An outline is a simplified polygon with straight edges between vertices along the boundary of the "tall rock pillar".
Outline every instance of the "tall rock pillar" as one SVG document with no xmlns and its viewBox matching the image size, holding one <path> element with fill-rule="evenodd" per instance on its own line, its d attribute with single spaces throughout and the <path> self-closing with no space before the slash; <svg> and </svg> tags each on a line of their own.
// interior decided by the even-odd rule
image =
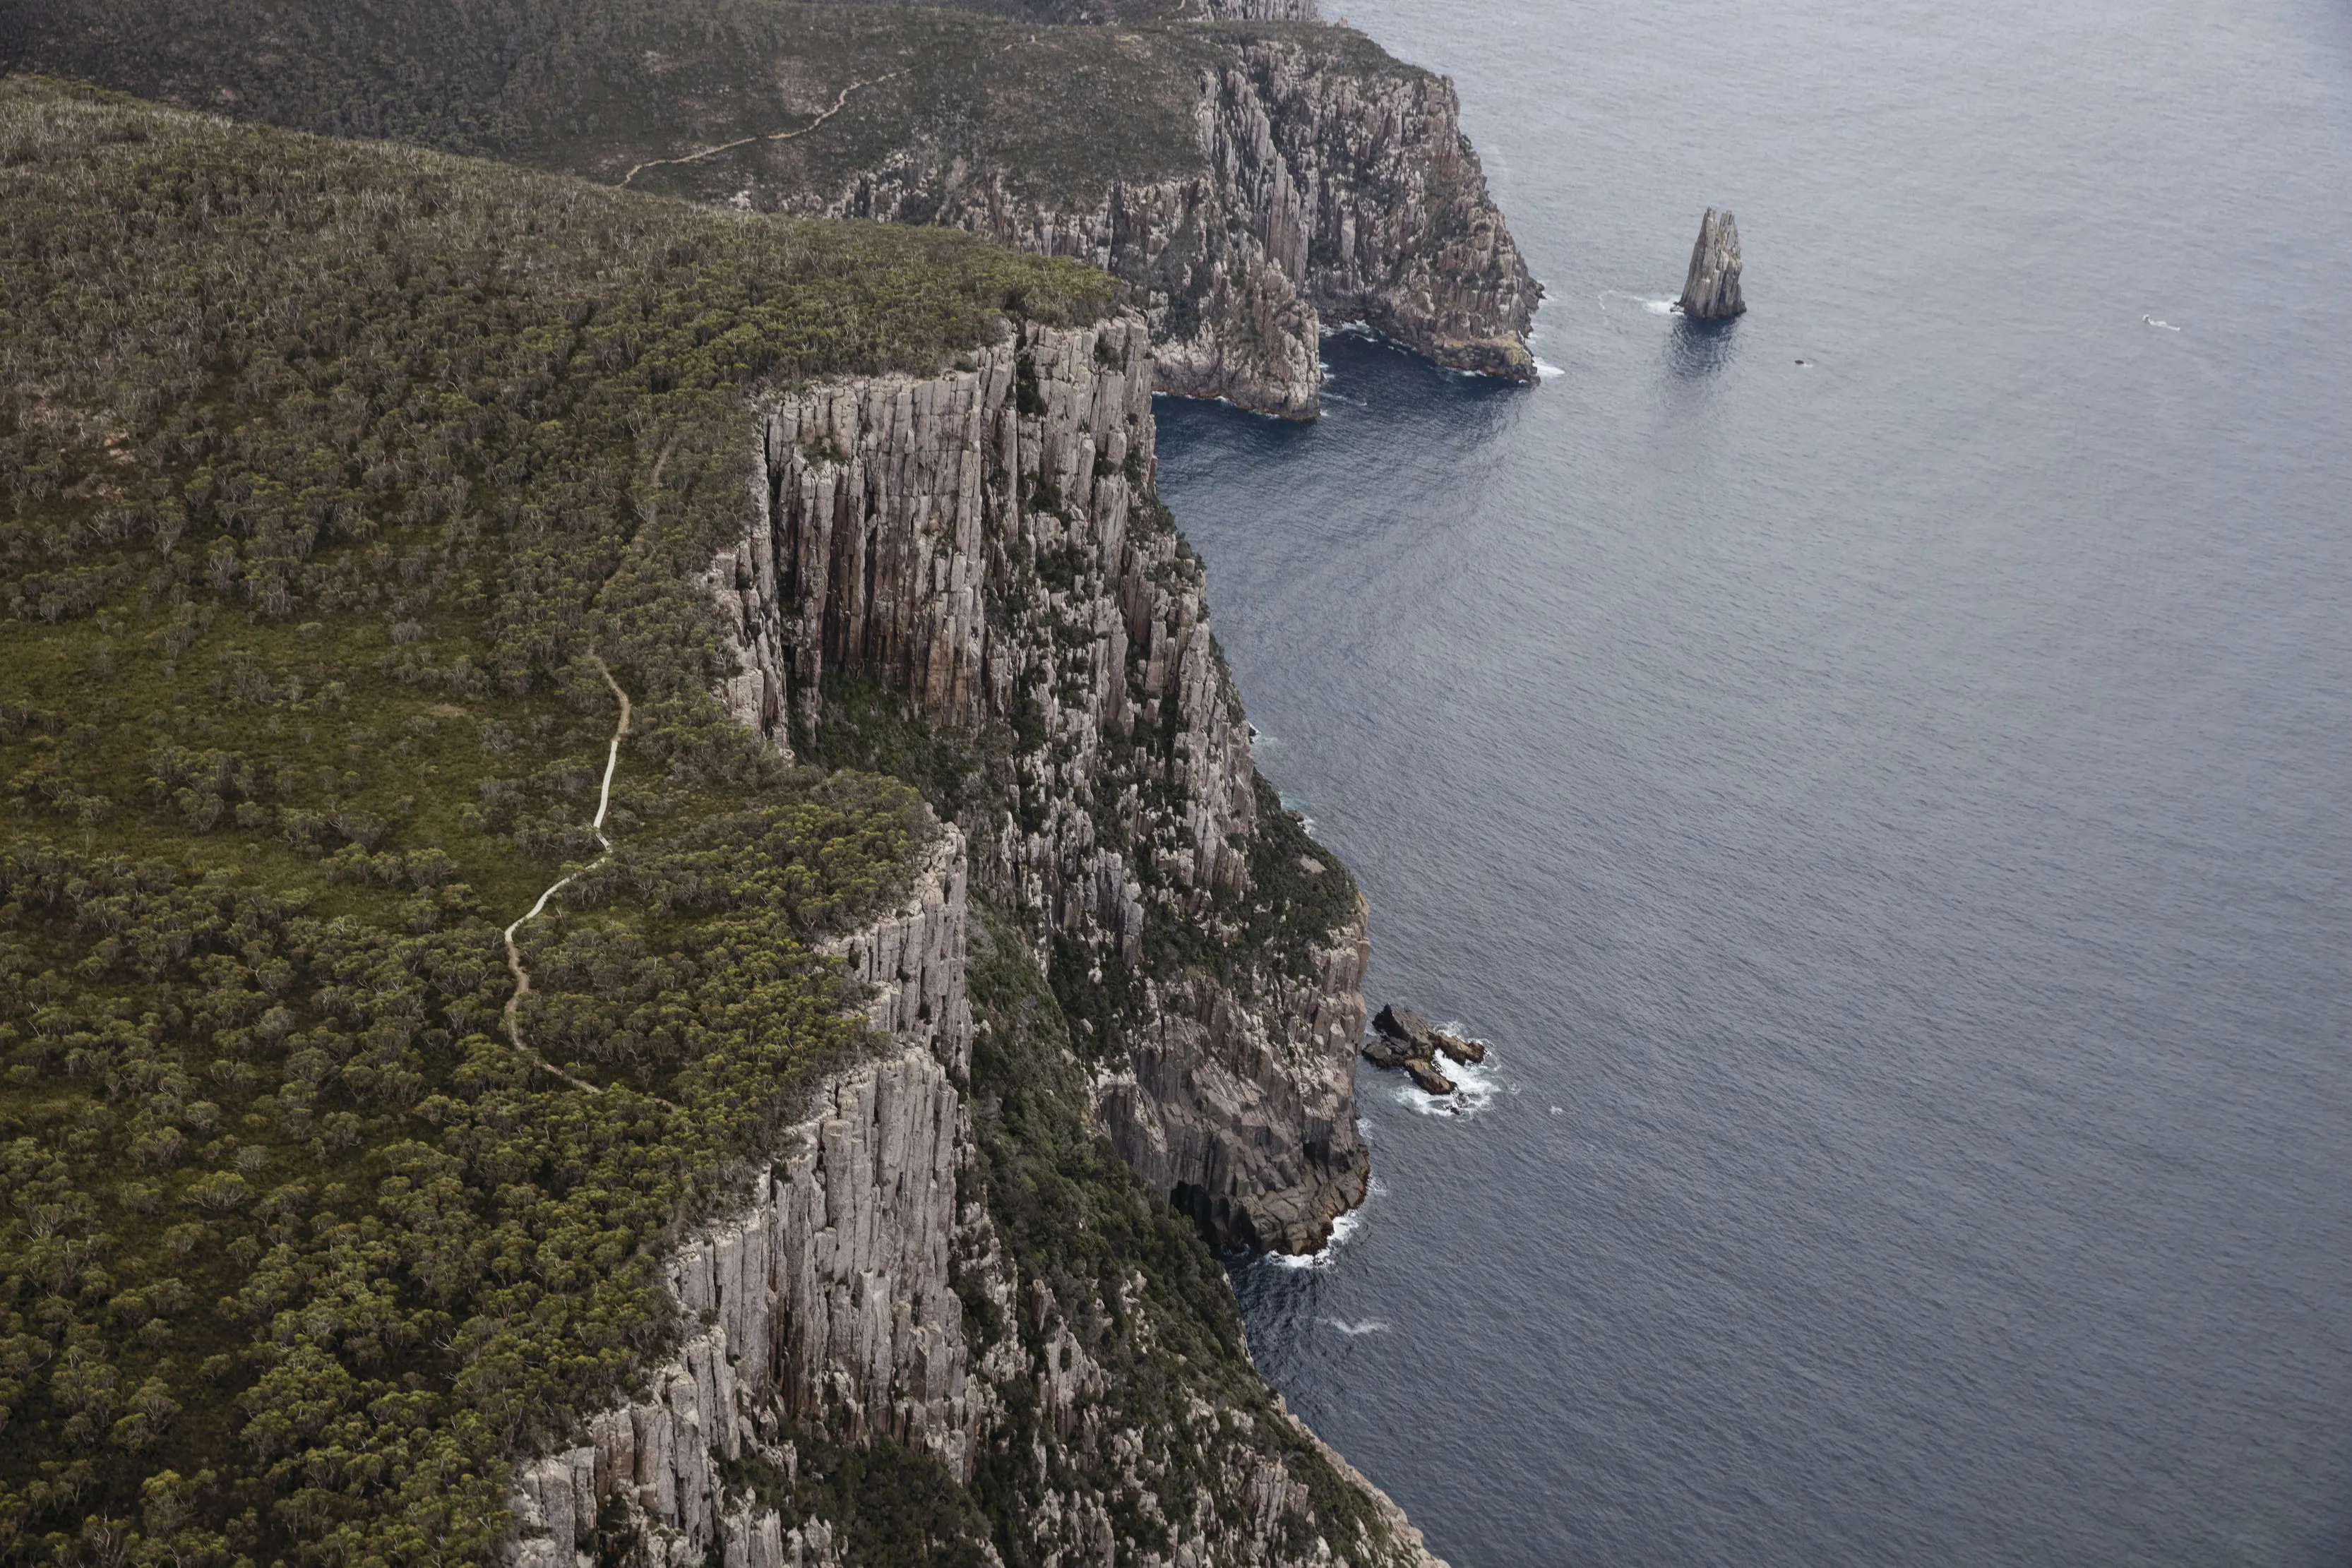
<svg viewBox="0 0 2352 1568">
<path fill-rule="evenodd" d="M 1746 308 L 1739 287 L 1741 262 L 1739 242 L 1733 214 L 1709 208 L 1704 215 L 1678 307 L 1686 318 L 1696 319 L 1724 319 L 1742 314 Z"/>
</svg>

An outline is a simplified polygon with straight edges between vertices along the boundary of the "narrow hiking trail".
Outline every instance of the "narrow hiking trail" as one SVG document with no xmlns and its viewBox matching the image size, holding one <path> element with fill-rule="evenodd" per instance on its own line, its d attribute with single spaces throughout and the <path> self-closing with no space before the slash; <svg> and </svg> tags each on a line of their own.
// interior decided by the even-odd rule
<svg viewBox="0 0 2352 1568">
<path fill-rule="evenodd" d="M 562 877 L 547 887 L 527 913 L 507 926 L 503 934 L 507 964 L 517 984 L 502 1012 L 507 1031 L 513 1048 L 537 1066 L 575 1088 L 590 1093 L 602 1093 L 601 1087 L 573 1075 L 546 1061 L 522 1040 L 518 1009 L 530 989 L 530 978 L 520 960 L 515 935 L 520 926 L 540 915 L 556 893 L 585 873 L 598 869 L 610 860 L 614 846 L 603 830 L 622 741 L 629 733 L 632 716 L 631 701 L 599 655 L 587 655 L 615 696 L 620 706 L 619 720 L 611 740 L 596 812 L 591 827 L 604 852 L 593 863 Z"/>
<path fill-rule="evenodd" d="M 840 92 L 835 103 L 805 125 L 791 131 L 749 136 L 679 156 L 644 161 L 631 167 L 619 183 L 622 187 L 628 187 L 639 172 L 650 168 L 681 165 L 698 162 L 757 141 L 784 141 L 813 132 L 840 111 L 855 92 L 906 74 L 903 69 L 849 83 Z"/>
</svg>

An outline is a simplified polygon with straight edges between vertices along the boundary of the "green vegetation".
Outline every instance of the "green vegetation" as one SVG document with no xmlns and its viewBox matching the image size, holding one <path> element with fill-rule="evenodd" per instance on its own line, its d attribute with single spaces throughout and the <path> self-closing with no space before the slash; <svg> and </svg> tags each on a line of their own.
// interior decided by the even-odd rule
<svg viewBox="0 0 2352 1568">
<path fill-rule="evenodd" d="M 941 820 L 955 822 L 975 836 L 993 831 L 1010 789 L 1013 738 L 1009 727 L 994 724 L 975 731 L 949 730 L 929 725 L 915 714 L 908 699 L 859 674 L 826 675 L 822 684 L 823 723 L 799 725 L 793 738 L 797 755 L 812 765 L 887 775 L 916 787 Z"/>
<path fill-rule="evenodd" d="M 1047 1328 L 1066 1328 L 1107 1375 L 1102 1401 L 1109 1429 L 1135 1431 L 1143 1444 L 1132 1469 L 1157 1502 L 1074 1471 L 1067 1451 L 1051 1447 L 1044 1475 L 1035 1469 L 1042 1417 L 1033 1384 L 1005 1385 L 1002 1427 L 982 1455 L 971 1490 L 998 1530 L 993 1543 L 1009 1568 L 1032 1568 L 1036 1550 L 1023 1529 L 1036 1490 L 1103 1491 L 1120 1535 L 1163 1554 L 1171 1546 L 1163 1521 L 1190 1515 L 1194 1489 L 1206 1481 L 1222 1507 L 1238 1507 L 1237 1489 L 1216 1473 L 1235 1436 L 1234 1411 L 1249 1422 L 1250 1446 L 1276 1455 L 1309 1491 L 1318 1526 L 1335 1543 L 1387 1534 L 1370 1505 L 1280 1414 L 1248 1357 L 1235 1299 L 1222 1270 L 1185 1218 L 1124 1166 L 1087 1116 L 1087 1088 L 1068 1017 L 1035 968 L 1013 922 L 983 904 L 974 924 L 970 990 L 982 1031 L 974 1051 L 971 1084 L 983 1194 L 1024 1299 L 1034 1281 L 1049 1289 L 1057 1310 L 1044 1324 L 1024 1314 L 1018 1332 L 1032 1359 L 1044 1354 Z M 987 1303 L 967 1301 L 968 1330 L 993 1338 Z M 1230 1412 L 1213 1423 L 1187 1417 L 1194 1399 Z M 1307 1555 L 1313 1531 L 1293 1515 L 1307 1537 L 1288 1544 Z"/>
<path fill-rule="evenodd" d="M 19 78 L 0 95 L 0 524 L 8 616 L 0 628 L 0 1560 L 193 1564 L 481 1560 L 504 1528 L 505 1462 L 611 1396 L 671 1332 L 656 1260 L 794 1103 L 803 1076 L 860 1042 L 811 940 L 901 894 L 925 813 L 913 792 L 887 779 L 785 770 L 719 711 L 717 621 L 688 579 L 739 526 L 751 437 L 744 386 L 854 371 L 933 370 L 992 331 L 1008 299 L 1047 319 L 1101 310 L 1108 279 L 931 232 L 746 219 L 446 157 L 239 128 Z M 519 934 L 533 984 L 520 1021 L 552 1071 L 508 1043 L 500 928 L 598 848 L 589 831 L 614 714 L 600 659 L 635 702 L 606 825 L 617 845 Z"/>
<path fill-rule="evenodd" d="M 1171 0 L 1013 3 L 957 10 L 784 0 L 707 0 L 687 9 L 657 0 L 396 0 L 292 7 L 263 0 L 0 0 L 0 66 L 46 70 L 213 112 L 334 135 L 379 137 L 619 182 L 635 166 L 751 138 L 751 143 L 708 159 L 642 169 L 632 185 L 723 203 L 748 188 L 762 205 L 840 198 L 865 174 L 905 162 L 1003 172 L 1019 194 L 1090 204 L 1118 182 L 1144 183 L 1205 171 L 1192 116 L 1203 74 L 1226 70 L 1251 40 L 1279 37 L 1353 74 L 1415 74 L 1357 32 L 1312 25 L 1171 22 Z M 811 123 L 863 82 L 817 131 L 777 140 Z M 1083 11 L 1119 26 L 1052 26 Z"/>
</svg>

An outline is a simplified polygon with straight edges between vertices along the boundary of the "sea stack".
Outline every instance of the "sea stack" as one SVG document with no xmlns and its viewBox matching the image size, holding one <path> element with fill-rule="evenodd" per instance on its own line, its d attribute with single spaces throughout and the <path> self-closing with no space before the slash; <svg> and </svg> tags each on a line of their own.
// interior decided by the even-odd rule
<svg viewBox="0 0 2352 1568">
<path fill-rule="evenodd" d="M 1678 306 L 1686 319 L 1717 319 L 1734 318 L 1746 310 L 1739 287 L 1741 262 L 1738 238 L 1733 214 L 1708 209 L 1703 219 Z"/>
</svg>

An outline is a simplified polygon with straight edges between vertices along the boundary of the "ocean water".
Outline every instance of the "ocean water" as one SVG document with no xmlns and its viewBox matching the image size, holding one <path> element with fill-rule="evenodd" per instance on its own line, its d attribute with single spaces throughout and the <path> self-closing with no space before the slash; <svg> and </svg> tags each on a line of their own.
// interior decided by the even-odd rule
<svg viewBox="0 0 2352 1568">
<path fill-rule="evenodd" d="M 1297 1408 L 1402 1503 L 1455 1566 L 2352 1563 L 2352 13 L 2337 1 L 1799 0 L 1770 5 L 1345 0 L 1347 16 L 1400 54 L 1451 73 L 1516 234 L 1549 290 L 1536 349 L 1559 373 L 1528 390 L 1452 377 L 1360 338 L 1331 338 L 1328 417 L 1311 428 L 1162 402 L 1163 490 L 1209 563 L 1213 602 L 1274 779 L 1356 869 L 1374 906 L 1374 999 L 1404 998 L 1494 1043 L 1462 1115 L 1366 1067 L 1358 1082 L 1378 1183 L 1360 1222 L 1314 1267 L 1252 1263 L 1235 1271 L 1258 1360 Z M 1719 329 L 1663 315 L 1706 205 L 1738 212 L 1750 314 Z"/>
</svg>

